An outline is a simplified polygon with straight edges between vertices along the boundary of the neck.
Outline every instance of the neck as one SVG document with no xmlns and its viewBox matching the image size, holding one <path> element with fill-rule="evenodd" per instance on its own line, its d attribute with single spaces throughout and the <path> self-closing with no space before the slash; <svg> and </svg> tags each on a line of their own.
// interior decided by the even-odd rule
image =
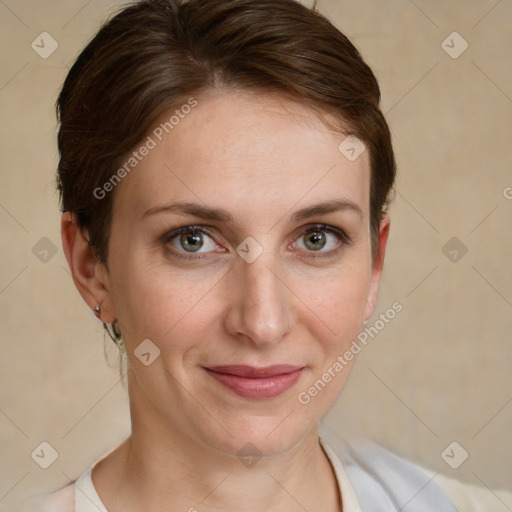
<svg viewBox="0 0 512 512">
<path fill-rule="evenodd" d="M 318 439 L 318 426 L 307 433 L 290 449 L 283 453 L 257 458 L 243 458 L 200 442 L 186 432 L 181 431 L 164 421 L 152 407 L 141 407 L 141 400 L 131 400 L 132 434 L 122 445 L 94 468 L 93 482 L 101 499 L 110 512 L 129 512 L 137 510 L 165 510 L 169 512 L 225 512 L 239 509 L 248 512 L 262 512 L 321 510 L 328 512 L 340 512 L 341 508 L 338 486 L 334 473 Z"/>
</svg>

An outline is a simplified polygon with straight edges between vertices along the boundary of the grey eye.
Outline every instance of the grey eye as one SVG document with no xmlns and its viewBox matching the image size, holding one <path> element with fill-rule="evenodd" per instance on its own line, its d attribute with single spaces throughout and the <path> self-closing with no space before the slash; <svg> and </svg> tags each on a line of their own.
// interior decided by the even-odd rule
<svg viewBox="0 0 512 512">
<path fill-rule="evenodd" d="M 296 242 L 297 247 L 308 252 L 320 252 L 325 253 L 335 249 L 340 245 L 341 241 L 340 236 L 326 228 L 314 228 L 307 231 L 300 236 Z"/>
<path fill-rule="evenodd" d="M 309 249 L 315 251 L 322 249 L 325 246 L 327 242 L 325 233 L 319 231 L 315 231 L 306 234 L 302 237 L 305 239 L 305 246 Z"/>
<path fill-rule="evenodd" d="M 207 252 L 215 249 L 216 245 L 212 238 L 202 231 L 195 229 L 190 229 L 190 230 L 182 233 L 174 237 L 170 240 L 172 246 L 179 251 L 192 253 L 197 252 Z"/>
</svg>

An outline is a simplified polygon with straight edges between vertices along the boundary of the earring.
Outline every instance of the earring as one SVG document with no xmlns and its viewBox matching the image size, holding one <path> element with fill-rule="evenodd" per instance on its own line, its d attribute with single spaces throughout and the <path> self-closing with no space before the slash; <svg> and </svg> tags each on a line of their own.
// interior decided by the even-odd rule
<svg viewBox="0 0 512 512">
<path fill-rule="evenodd" d="M 123 349 L 123 340 L 122 335 L 119 324 L 117 319 L 111 323 L 107 323 L 103 322 L 104 329 L 109 336 L 116 345 L 121 349 Z"/>
<path fill-rule="evenodd" d="M 99 316 L 100 311 L 100 307 L 99 306 L 95 306 L 94 311 L 97 316 Z"/>
</svg>

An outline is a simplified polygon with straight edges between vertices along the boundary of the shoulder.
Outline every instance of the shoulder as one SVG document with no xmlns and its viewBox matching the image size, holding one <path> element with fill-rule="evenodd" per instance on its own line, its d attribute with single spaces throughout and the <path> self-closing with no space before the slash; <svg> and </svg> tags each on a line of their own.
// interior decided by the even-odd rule
<svg viewBox="0 0 512 512">
<path fill-rule="evenodd" d="M 389 502 L 412 511 L 435 510 L 439 512 L 456 512 L 455 504 L 451 498 L 432 476 L 423 471 L 421 467 L 406 459 L 369 440 L 359 440 L 345 445 L 338 445 L 339 453 L 343 464 L 347 466 L 347 472 L 353 479 L 353 484 L 360 497 L 362 504 L 368 502 L 368 510 L 372 510 L 368 494 L 385 496 Z M 367 489 L 373 489 L 367 494 Z"/>
<path fill-rule="evenodd" d="M 432 476 L 437 483 L 446 493 L 460 512 L 500 512 L 507 511 L 512 509 L 512 492 L 507 490 L 502 490 L 490 489 L 458 480 L 441 474 L 437 474 L 428 469 L 423 468 L 426 473 Z"/>
<path fill-rule="evenodd" d="M 75 512 L 75 491 L 74 484 L 70 484 L 63 488 L 51 493 L 41 494 L 34 495 L 24 501 L 22 504 L 19 512 Z"/>
<path fill-rule="evenodd" d="M 97 493 L 93 483 L 91 474 L 94 467 L 102 460 L 119 448 L 122 444 L 111 449 L 93 461 L 85 472 L 75 480 L 61 489 L 48 493 L 32 495 L 24 501 L 16 512 L 107 512 Z"/>
<path fill-rule="evenodd" d="M 361 505 L 365 500 L 366 489 L 374 489 L 387 495 L 396 503 L 407 503 L 408 510 L 425 510 L 471 512 L 500 512 L 512 510 L 512 491 L 497 491 L 464 482 L 427 469 L 406 459 L 367 439 L 345 441 L 329 428 L 327 439 L 338 456 L 358 495 Z M 434 503 L 436 508 L 429 508 Z"/>
</svg>

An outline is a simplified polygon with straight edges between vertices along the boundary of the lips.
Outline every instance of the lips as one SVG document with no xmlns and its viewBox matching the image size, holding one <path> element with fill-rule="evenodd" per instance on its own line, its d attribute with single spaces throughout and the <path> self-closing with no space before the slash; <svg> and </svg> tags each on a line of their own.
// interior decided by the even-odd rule
<svg viewBox="0 0 512 512">
<path fill-rule="evenodd" d="M 301 366 L 285 365 L 277 365 L 260 368 L 242 365 L 226 365 L 224 366 L 220 366 L 208 367 L 207 369 L 221 373 L 250 378 L 258 378 L 271 377 L 294 372 L 302 368 Z"/>
<path fill-rule="evenodd" d="M 290 388 L 297 382 L 301 375 L 305 367 L 293 365 L 284 365 L 280 364 L 266 367 L 259 368 L 243 365 L 229 365 L 208 367 L 204 367 L 205 371 L 216 380 L 240 396 L 259 399 L 270 398 L 276 397 Z"/>
</svg>

